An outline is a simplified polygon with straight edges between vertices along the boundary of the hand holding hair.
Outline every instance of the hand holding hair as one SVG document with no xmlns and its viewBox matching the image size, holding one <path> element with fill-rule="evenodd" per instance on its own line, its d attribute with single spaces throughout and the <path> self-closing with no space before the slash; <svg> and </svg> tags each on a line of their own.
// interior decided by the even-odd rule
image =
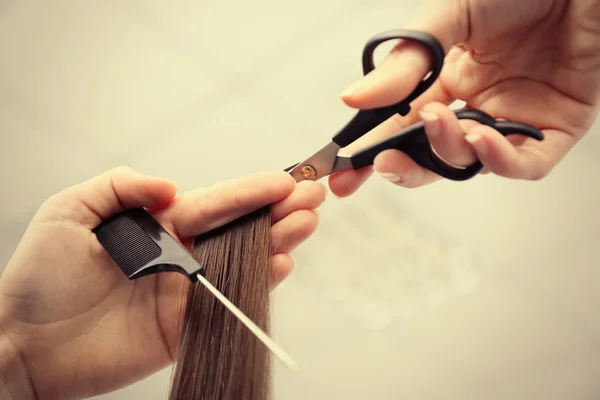
<svg viewBox="0 0 600 400">
<path fill-rule="evenodd" d="M 314 211 L 324 201 L 325 193 L 322 185 L 311 181 L 298 184 L 285 172 L 267 172 L 225 182 L 177 196 L 175 185 L 167 180 L 142 175 L 128 168 L 117 168 L 56 194 L 43 203 L 31 222 L 0 280 L 0 398 L 24 400 L 38 398 L 78 399 L 116 390 L 143 378 L 173 363 L 178 349 L 177 335 L 180 307 L 185 294 L 182 289 L 187 283 L 186 278 L 176 273 L 152 275 L 132 282 L 126 279 L 106 253 L 91 230 L 103 220 L 127 208 L 146 207 L 167 230 L 187 246 L 191 246 L 194 237 L 269 205 L 273 219 L 270 234 L 274 252 L 270 260 L 271 288 L 275 286 L 290 273 L 294 265 L 289 253 L 314 232 L 319 221 Z"/>
</svg>

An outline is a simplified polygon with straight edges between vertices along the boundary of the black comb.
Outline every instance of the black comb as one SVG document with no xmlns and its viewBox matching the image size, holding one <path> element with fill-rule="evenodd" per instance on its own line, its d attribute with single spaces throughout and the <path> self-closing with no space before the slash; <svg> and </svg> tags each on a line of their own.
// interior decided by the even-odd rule
<svg viewBox="0 0 600 400">
<path fill-rule="evenodd" d="M 92 231 L 96 234 L 98 240 L 125 275 L 131 280 L 144 276 L 160 272 L 178 272 L 183 274 L 193 281 L 198 281 L 197 274 L 205 275 L 203 267 L 194 260 L 186 249 L 176 240 L 143 208 L 136 208 L 122 212 L 104 221 Z"/>
</svg>

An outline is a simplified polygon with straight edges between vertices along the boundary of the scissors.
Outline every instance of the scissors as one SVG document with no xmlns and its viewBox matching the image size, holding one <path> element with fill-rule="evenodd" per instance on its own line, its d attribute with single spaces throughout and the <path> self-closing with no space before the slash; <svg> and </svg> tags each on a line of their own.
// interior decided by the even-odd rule
<svg viewBox="0 0 600 400">
<path fill-rule="evenodd" d="M 386 41 L 398 39 L 417 42 L 426 48 L 432 60 L 432 69 L 430 75 L 420 82 L 412 93 L 403 100 L 395 104 L 378 108 L 360 110 L 343 128 L 336 133 L 331 142 L 304 161 L 293 165 L 285 169 L 298 182 L 305 180 L 318 180 L 326 176 L 348 169 L 356 170 L 372 165 L 376 156 L 383 151 L 396 148 L 406 154 L 421 166 L 445 178 L 456 181 L 465 181 L 477 175 L 484 167 L 480 160 L 462 169 L 452 166 L 437 155 L 431 145 L 425 132 L 424 123 L 420 122 L 403 129 L 394 135 L 352 155 L 344 155 L 338 154 L 341 149 L 352 143 L 395 114 L 406 116 L 411 110 L 410 103 L 430 88 L 439 76 L 443 66 L 445 55 L 442 45 L 435 37 L 424 32 L 408 30 L 393 30 L 374 35 L 365 45 L 362 56 L 363 71 L 365 75 L 375 69 L 374 59 L 373 55 L 377 47 Z M 519 134 L 541 141 L 545 139 L 543 133 L 535 127 L 523 123 L 506 121 L 498 121 L 485 112 L 475 109 L 463 108 L 454 112 L 458 119 L 469 119 L 494 128 L 505 136 Z"/>
</svg>

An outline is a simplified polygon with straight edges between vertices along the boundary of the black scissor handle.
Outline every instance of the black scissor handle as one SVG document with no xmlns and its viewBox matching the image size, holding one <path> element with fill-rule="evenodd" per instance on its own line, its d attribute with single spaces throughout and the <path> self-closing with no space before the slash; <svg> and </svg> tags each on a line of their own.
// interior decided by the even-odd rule
<svg viewBox="0 0 600 400">
<path fill-rule="evenodd" d="M 455 181 L 465 181 L 477 175 L 483 168 L 483 164 L 479 161 L 465 168 L 452 167 L 438 157 L 433 151 L 426 134 L 423 122 L 420 122 L 404 129 L 396 135 L 378 143 L 352 156 L 351 162 L 354 169 L 359 169 L 373 164 L 375 157 L 383 151 L 390 149 L 397 149 L 408 155 L 418 164 L 447 179 Z M 535 127 L 519 122 L 498 121 L 483 111 L 471 109 L 463 109 L 454 111 L 458 119 L 470 119 L 491 127 L 497 130 L 505 136 L 513 134 L 520 134 L 541 141 L 545 139 L 543 133 Z"/>
<path fill-rule="evenodd" d="M 379 108 L 362 110 L 358 111 L 354 118 L 335 135 L 332 140 L 341 147 L 347 146 L 395 114 L 406 115 L 410 112 L 410 103 L 431 87 L 440 74 L 444 63 L 445 53 L 443 48 L 439 41 L 433 36 L 423 32 L 408 30 L 393 30 L 380 33 L 370 38 L 364 47 L 362 57 L 363 71 L 365 75 L 375 69 L 374 58 L 374 52 L 379 45 L 387 41 L 400 39 L 418 42 L 426 47 L 431 57 L 432 66 L 430 75 L 419 83 L 413 92 L 403 100 L 395 104 Z"/>
<path fill-rule="evenodd" d="M 387 110 L 393 110 L 403 116 L 407 115 L 410 111 L 410 103 L 431 87 L 440 74 L 443 67 L 445 56 L 445 52 L 440 42 L 433 36 L 424 32 L 400 29 L 401 30 L 393 30 L 380 33 L 370 38 L 364 48 L 362 58 L 363 70 L 364 76 L 375 69 L 374 58 L 374 52 L 379 45 L 387 41 L 399 39 L 413 41 L 425 46 L 429 53 L 432 64 L 431 73 L 426 79 L 421 81 L 410 95 L 401 101 L 395 104 L 375 110 L 376 113 L 383 113 L 388 115 Z M 386 119 L 393 115 L 389 114 Z"/>
</svg>

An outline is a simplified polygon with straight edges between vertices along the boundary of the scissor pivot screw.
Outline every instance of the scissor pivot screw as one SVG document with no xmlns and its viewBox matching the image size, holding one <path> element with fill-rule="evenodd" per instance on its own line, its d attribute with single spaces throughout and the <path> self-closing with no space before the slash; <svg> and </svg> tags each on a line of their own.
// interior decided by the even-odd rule
<svg viewBox="0 0 600 400">
<path fill-rule="evenodd" d="M 311 166 L 304 166 L 301 170 L 301 172 L 304 178 L 307 179 L 315 179 L 316 175 L 316 173 L 315 169 Z"/>
</svg>

